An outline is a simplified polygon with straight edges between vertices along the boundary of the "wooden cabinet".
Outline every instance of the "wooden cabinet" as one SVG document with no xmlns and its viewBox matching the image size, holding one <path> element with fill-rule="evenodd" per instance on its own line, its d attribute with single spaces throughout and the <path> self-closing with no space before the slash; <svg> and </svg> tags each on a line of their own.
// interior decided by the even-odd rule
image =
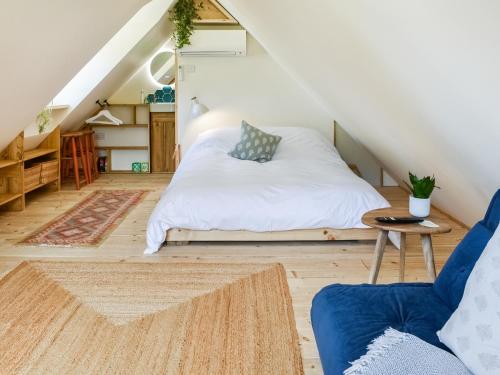
<svg viewBox="0 0 500 375">
<path fill-rule="evenodd" d="M 175 112 L 151 112 L 150 133 L 151 161 L 151 172 L 175 172 L 175 162 L 173 158 L 175 151 Z"/>
</svg>

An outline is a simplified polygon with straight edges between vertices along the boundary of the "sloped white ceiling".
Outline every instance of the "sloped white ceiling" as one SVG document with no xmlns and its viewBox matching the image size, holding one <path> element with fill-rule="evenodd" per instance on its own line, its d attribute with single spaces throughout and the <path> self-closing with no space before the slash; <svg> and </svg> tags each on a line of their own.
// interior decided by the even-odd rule
<svg viewBox="0 0 500 375">
<path fill-rule="evenodd" d="M 421 175 L 435 174 L 441 188 L 433 196 L 434 202 L 451 214 L 469 224 L 481 217 L 491 196 L 500 186 L 500 24 L 500 2 L 487 0 L 460 2 L 453 0 L 425 0 L 412 2 L 396 0 L 375 1 L 369 0 L 332 1 L 264 0 L 220 0 L 221 4 L 237 18 L 284 68 L 303 85 L 304 89 L 316 97 L 350 134 L 366 146 L 393 174 L 405 179 L 409 170 Z"/>
<path fill-rule="evenodd" d="M 69 0 L 38 1 L 34 0 L 15 0 L 2 5 L 0 16 L 0 80 L 1 84 L 0 95 L 1 121 L 0 128 L 0 149 L 4 148 L 11 140 L 31 122 L 36 115 L 96 53 L 148 0 Z"/>
<path fill-rule="evenodd" d="M 106 65 L 106 72 L 99 81 L 88 90 L 81 90 L 83 95 L 60 124 L 62 130 L 65 131 L 81 127 L 85 119 L 89 117 L 101 108 L 95 103 L 97 99 L 107 99 L 143 65 L 165 42 L 172 34 L 173 29 L 172 23 L 168 21 L 168 10 L 174 0 L 153 0 L 143 7 L 108 43 L 95 57 L 99 61 L 94 61 L 94 66 L 86 66 L 83 80 L 87 74 L 92 74 L 95 66 Z M 140 100 L 140 92 L 138 92 L 136 103 Z M 78 83 L 71 89 L 78 90 Z M 99 60 L 100 55 L 105 55 Z"/>
</svg>

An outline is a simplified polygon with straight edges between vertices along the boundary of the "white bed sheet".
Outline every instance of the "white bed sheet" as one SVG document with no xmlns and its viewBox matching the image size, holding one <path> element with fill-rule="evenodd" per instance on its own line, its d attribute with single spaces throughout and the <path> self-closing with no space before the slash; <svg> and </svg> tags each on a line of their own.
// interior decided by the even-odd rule
<svg viewBox="0 0 500 375">
<path fill-rule="evenodd" d="M 391 206 L 369 183 L 354 174 L 341 158 L 329 140 L 313 129 L 294 127 L 266 127 L 263 131 L 283 136 L 272 161 L 264 163 L 235 159 L 227 154 L 239 140 L 241 130 L 236 128 L 211 130 L 200 134 L 183 159 L 171 182 L 162 195 L 149 220 L 147 231 L 147 247 L 144 253 L 149 254 L 156 252 L 165 240 L 167 229 L 182 228 L 194 230 L 244 230 L 258 232 L 321 228 L 367 228 L 361 222 L 361 216 L 369 210 Z"/>
</svg>

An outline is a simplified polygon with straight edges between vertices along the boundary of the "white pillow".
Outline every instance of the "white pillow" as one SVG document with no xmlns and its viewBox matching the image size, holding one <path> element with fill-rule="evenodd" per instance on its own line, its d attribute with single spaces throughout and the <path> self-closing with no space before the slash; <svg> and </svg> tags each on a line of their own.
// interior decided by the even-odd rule
<svg viewBox="0 0 500 375">
<path fill-rule="evenodd" d="M 467 281 L 462 299 L 457 309 L 443 327 L 437 334 L 441 342 L 451 349 L 458 358 L 476 375 L 489 374 L 500 374 L 500 225 L 499 225 L 474 267 Z"/>
</svg>

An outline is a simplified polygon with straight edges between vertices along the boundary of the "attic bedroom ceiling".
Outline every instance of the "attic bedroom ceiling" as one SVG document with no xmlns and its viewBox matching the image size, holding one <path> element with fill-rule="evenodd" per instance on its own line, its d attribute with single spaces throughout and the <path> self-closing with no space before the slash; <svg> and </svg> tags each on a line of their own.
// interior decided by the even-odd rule
<svg viewBox="0 0 500 375">
<path fill-rule="evenodd" d="M 500 186 L 500 46 L 498 39 L 500 33 L 500 2 L 485 0 L 458 3 L 453 0 L 403 2 L 399 0 L 374 1 L 366 0 L 306 2 L 278 0 L 220 0 L 220 2 L 308 92 L 318 98 L 333 117 L 354 137 L 367 147 L 387 168 L 393 175 L 406 179 L 409 170 L 421 175 L 436 175 L 440 189 L 433 194 L 434 202 L 443 209 L 469 225 L 479 219 L 492 195 Z"/>
<path fill-rule="evenodd" d="M 0 11 L 0 48 L 2 52 L 0 101 L 3 111 L 0 138 L 0 149 L 4 148 L 16 135 L 32 122 L 36 115 L 97 52 L 148 0 L 121 0 L 118 7 L 115 0 L 74 0 L 70 2 L 63 0 L 40 1 L 28 0 L 9 2 L 9 12 Z"/>
<path fill-rule="evenodd" d="M 407 2 L 392 0 L 377 2 L 366 0 L 320 2 L 220 0 L 221 4 L 248 30 L 276 61 L 354 137 L 370 150 L 394 176 L 405 179 L 409 170 L 421 175 L 434 173 L 442 189 L 434 193 L 434 203 L 469 225 L 478 219 L 492 194 L 500 185 L 499 161 L 500 157 L 500 114 L 498 102 L 500 86 L 499 2 L 484 0 L 461 3 L 459 8 L 454 0 Z M 60 0 L 41 2 L 24 0 L 10 3 L 10 12 L 0 13 L 1 49 L 10 53 L 2 55 L 1 68 L 3 123 L 0 127 L 0 150 L 33 120 L 36 115 L 145 4 L 161 2 L 169 5 L 175 0 L 121 0 L 118 7 L 113 0 L 75 0 L 70 3 Z M 159 26 L 164 15 L 149 25 L 150 31 L 126 52 L 115 68 L 89 93 L 63 125 L 67 127 L 93 110 L 92 104 L 96 98 L 108 96 L 138 68 L 171 30 Z M 35 31 L 25 25 L 41 25 Z"/>
</svg>

